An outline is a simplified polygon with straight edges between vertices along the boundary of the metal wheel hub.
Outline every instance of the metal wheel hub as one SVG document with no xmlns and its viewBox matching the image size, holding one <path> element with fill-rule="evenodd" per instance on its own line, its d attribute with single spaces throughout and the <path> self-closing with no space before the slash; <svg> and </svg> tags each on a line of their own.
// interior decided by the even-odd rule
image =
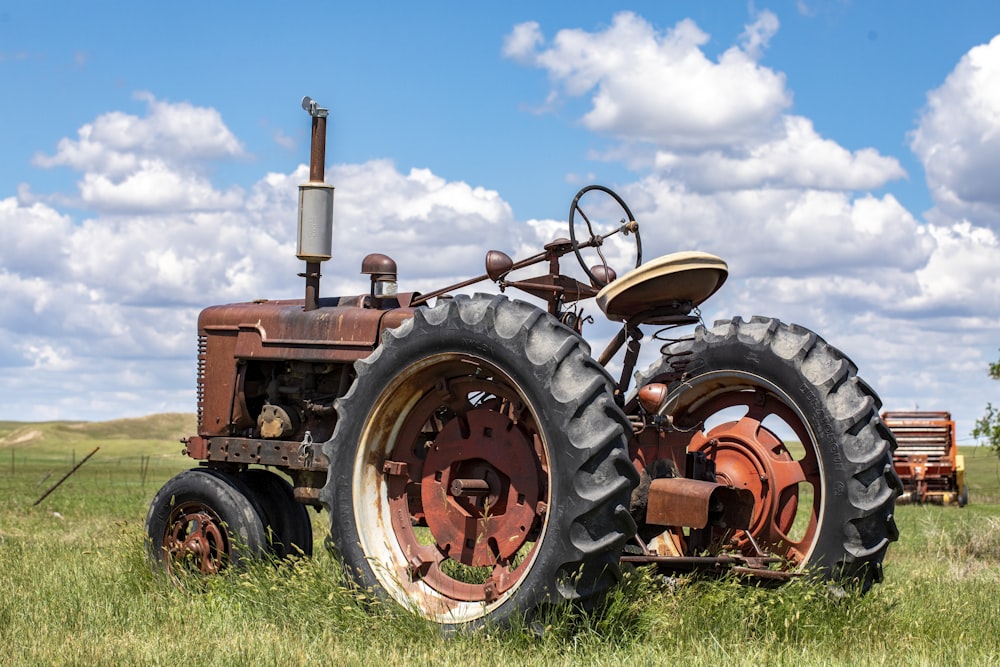
<svg viewBox="0 0 1000 667">
<path fill-rule="evenodd" d="M 805 478 L 795 472 L 798 467 L 780 439 L 767 429 L 754 421 L 745 419 L 716 426 L 706 434 L 699 434 L 691 446 L 691 450 L 702 452 L 715 462 L 717 480 L 721 483 L 751 491 L 755 499 L 750 528 L 752 533 L 757 533 L 774 510 L 776 489 L 793 489 Z M 779 526 L 786 532 L 794 519 L 797 502 L 796 498 L 789 498 L 785 504 L 781 516 L 775 517 Z"/>
<path fill-rule="evenodd" d="M 489 566 L 510 560 L 524 544 L 532 527 L 541 491 L 532 441 L 505 415 L 489 409 L 469 410 L 464 420 L 452 420 L 443 429 L 428 452 L 423 468 L 421 499 L 427 525 L 440 548 L 453 559 L 470 566 Z"/>
<path fill-rule="evenodd" d="M 692 438 L 689 450 L 702 452 L 715 462 L 717 479 L 721 482 L 754 492 L 755 503 L 749 531 L 762 548 L 784 558 L 791 564 L 803 563 L 812 547 L 818 526 L 822 496 L 822 478 L 814 442 L 802 419 L 789 402 L 762 388 L 747 392 L 742 382 L 734 382 L 733 390 L 717 394 L 687 416 L 695 423 L 704 424 L 713 416 L 738 407 L 746 411 L 742 417 L 719 424 L 697 434 Z M 804 448 L 804 456 L 797 459 L 773 429 L 764 426 L 764 421 L 772 419 L 789 427 Z M 736 547 L 745 554 L 758 555 L 746 534 L 738 533 L 734 540 Z"/>
<path fill-rule="evenodd" d="M 197 503 L 179 505 L 171 514 L 164 540 L 164 548 L 166 552 L 166 565 L 169 572 L 173 573 L 174 566 L 182 565 L 203 574 L 216 574 L 222 569 L 228 550 L 228 538 L 221 520 L 206 508 Z"/>
</svg>

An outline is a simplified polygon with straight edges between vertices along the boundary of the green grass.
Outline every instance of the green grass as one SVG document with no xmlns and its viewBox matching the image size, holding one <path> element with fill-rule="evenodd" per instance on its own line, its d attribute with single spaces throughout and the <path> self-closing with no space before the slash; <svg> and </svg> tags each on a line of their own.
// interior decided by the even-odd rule
<svg viewBox="0 0 1000 667">
<path fill-rule="evenodd" d="M 803 579 L 777 589 L 754 588 L 729 580 L 664 579 L 646 570 L 633 571 L 596 614 L 559 609 L 540 618 L 541 636 L 528 627 L 445 638 L 425 622 L 343 587 L 335 561 L 320 547 L 313 558 L 275 566 L 264 564 L 177 589 L 149 570 L 142 550 L 143 522 L 148 503 L 163 481 L 192 463 L 181 456 L 177 437 L 194 427 L 190 416 L 175 415 L 105 424 L 0 424 L 0 665 L 133 664 L 293 665 L 450 664 L 632 665 L 677 663 L 688 665 L 1000 665 L 1000 464 L 984 450 L 965 449 L 971 498 L 969 507 L 905 506 L 896 511 L 902 535 L 885 562 L 886 580 L 864 596 L 844 595 Z M 31 503 L 97 445 L 100 451 L 37 507 Z M 317 542 L 321 545 L 325 515 L 314 514 Z"/>
</svg>

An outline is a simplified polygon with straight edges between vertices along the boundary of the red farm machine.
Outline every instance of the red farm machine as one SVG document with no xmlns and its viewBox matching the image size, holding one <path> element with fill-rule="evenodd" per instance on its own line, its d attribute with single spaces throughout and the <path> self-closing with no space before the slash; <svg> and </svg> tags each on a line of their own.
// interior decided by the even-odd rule
<svg viewBox="0 0 1000 667">
<path fill-rule="evenodd" d="M 896 501 L 900 503 L 925 503 L 966 505 L 969 499 L 968 488 L 965 482 L 964 457 L 958 453 L 954 422 L 949 412 L 939 411 L 889 411 L 882 414 L 883 421 L 894 433 L 898 446 L 893 455 L 894 467 L 902 482 L 904 491 Z"/>
<path fill-rule="evenodd" d="M 371 279 L 367 294 L 320 297 L 320 263 L 331 258 L 333 187 L 324 182 L 327 111 L 305 97 L 312 124 L 310 181 L 300 186 L 298 257 L 305 261 L 305 296 L 298 300 L 263 300 L 206 308 L 198 320 L 198 433 L 185 439 L 185 453 L 199 464 L 169 480 L 153 499 L 146 521 L 150 558 L 172 575 L 215 572 L 253 558 L 312 553 L 313 537 L 307 507 L 327 510 L 330 546 L 350 581 L 451 630 L 529 617 L 540 605 L 595 602 L 620 576 L 621 563 L 650 564 L 669 571 L 722 570 L 779 583 L 805 570 L 866 589 L 879 579 L 887 546 L 898 537 L 892 513 L 901 486 L 892 466 L 893 435 L 879 416 L 880 400 L 845 355 L 803 327 L 760 316 L 701 324 L 697 308 L 721 287 L 729 272 L 723 259 L 703 252 L 677 252 L 643 263 L 639 225 L 623 199 L 604 186 L 587 186 L 572 199 L 567 238 L 557 238 L 517 262 L 498 249 L 485 253 L 485 274 L 423 294 L 398 289 L 396 262 L 384 254 L 367 255 L 360 270 Z M 581 302 L 589 298 L 618 331 L 596 358 L 582 335 Z M 633 252 L 635 264 L 620 277 L 604 258 L 613 243 Z M 661 346 L 655 363 L 633 376 L 643 340 Z M 492 283 L 500 294 L 456 294 L 475 283 Z M 503 295 L 516 290 L 534 298 L 538 305 Z M 574 262 L 580 264 L 579 280 L 564 271 Z M 621 370 L 616 379 L 606 370 L 613 358 Z"/>
</svg>

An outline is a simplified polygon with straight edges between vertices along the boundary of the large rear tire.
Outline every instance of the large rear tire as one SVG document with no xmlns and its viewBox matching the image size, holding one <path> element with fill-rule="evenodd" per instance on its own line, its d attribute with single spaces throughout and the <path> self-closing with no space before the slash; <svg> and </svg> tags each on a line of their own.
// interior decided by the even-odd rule
<svg viewBox="0 0 1000 667">
<path fill-rule="evenodd" d="M 589 347 L 578 335 L 535 306 L 497 296 L 481 295 L 440 300 L 434 308 L 417 310 L 411 320 L 383 335 L 382 344 L 371 356 L 356 363 L 357 378 L 347 395 L 337 401 L 338 425 L 323 450 L 330 459 L 329 478 L 319 497 L 330 514 L 332 538 L 351 581 L 450 629 L 470 628 L 530 617 L 540 605 L 569 601 L 591 603 L 619 579 L 618 556 L 636 527 L 627 509 L 629 495 L 637 480 L 626 450 L 627 419 L 613 399 L 611 379 L 589 355 Z"/>
<path fill-rule="evenodd" d="M 739 318 L 718 322 L 710 329 L 699 327 L 692 338 L 679 341 L 664 350 L 664 357 L 636 379 L 639 387 L 653 381 L 669 384 L 667 411 L 673 420 L 672 438 L 684 438 L 688 451 L 702 451 L 715 463 L 719 481 L 754 492 L 755 506 L 749 531 L 760 548 L 785 559 L 787 569 L 811 569 L 827 577 L 857 584 L 863 591 L 881 579 L 881 566 L 889 543 L 899 538 L 892 512 L 901 486 L 891 461 L 896 439 L 879 417 L 880 399 L 857 375 L 857 368 L 847 357 L 808 329 L 756 316 L 749 323 Z M 749 554 L 755 554 L 753 540 L 734 538 L 735 547 Z M 679 362 L 685 370 L 679 379 L 676 370 Z"/>
</svg>

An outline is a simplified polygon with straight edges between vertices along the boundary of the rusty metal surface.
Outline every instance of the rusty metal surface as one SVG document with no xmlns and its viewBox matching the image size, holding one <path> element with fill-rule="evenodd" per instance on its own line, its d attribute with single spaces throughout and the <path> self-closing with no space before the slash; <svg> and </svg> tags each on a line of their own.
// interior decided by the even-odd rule
<svg viewBox="0 0 1000 667">
<path fill-rule="evenodd" d="M 535 508 L 541 497 L 533 440 L 519 429 L 514 428 L 506 415 L 487 409 L 469 410 L 464 421 L 455 419 L 445 426 L 427 451 L 421 485 L 421 499 L 426 521 L 439 546 L 453 558 L 471 566 L 481 567 L 512 559 L 522 545 L 535 517 Z M 463 438 L 463 427 L 469 431 Z"/>
<path fill-rule="evenodd" d="M 654 565 L 661 571 L 677 573 L 688 572 L 711 573 L 731 573 L 754 578 L 775 581 L 788 581 L 796 577 L 800 577 L 803 573 L 771 568 L 772 564 L 779 566 L 784 562 L 781 558 L 771 557 L 748 557 L 737 555 L 705 556 L 662 556 L 650 554 L 651 555 L 626 555 L 621 557 L 621 562 L 637 565 Z"/>
<path fill-rule="evenodd" d="M 691 479 L 675 477 L 656 479 L 651 482 L 648 499 L 646 522 L 654 525 L 699 528 L 705 528 L 711 525 L 731 529 L 744 529 L 748 527 L 753 510 L 754 500 L 752 493 L 744 489 L 733 489 L 721 484 Z"/>
<path fill-rule="evenodd" d="M 897 499 L 897 503 L 922 502 L 942 504 L 960 503 L 960 469 L 955 426 L 950 413 L 945 411 L 887 411 L 882 414 L 882 419 L 894 434 L 898 446 L 893 455 L 893 465 L 904 487 L 904 493 Z"/>
<path fill-rule="evenodd" d="M 244 359 L 319 361 L 352 361 L 369 353 L 377 341 L 382 311 L 359 307 L 353 301 L 342 305 L 343 298 L 320 299 L 320 308 L 305 312 L 302 301 L 257 302 L 213 307 L 203 310 L 199 321 L 199 329 L 209 336 L 236 334 L 235 356 Z"/>
<path fill-rule="evenodd" d="M 724 379 L 719 391 L 684 417 L 699 423 L 710 423 L 715 416 L 736 408 L 746 412 L 741 418 L 716 425 L 706 432 L 702 430 L 690 435 L 689 450 L 703 454 L 714 462 L 717 481 L 752 492 L 754 502 L 749 531 L 764 547 L 795 563 L 803 562 L 816 536 L 823 499 L 823 488 L 816 444 L 796 412 L 782 399 L 763 391 L 741 391 L 737 382 L 727 392 Z M 796 435 L 804 450 L 800 458 L 796 458 L 778 435 L 764 425 L 770 420 L 783 422 Z M 740 548 L 745 555 L 756 550 L 746 540 L 740 540 Z M 811 499 L 800 491 L 812 487 Z M 792 530 L 797 523 L 803 530 Z"/>
<path fill-rule="evenodd" d="M 202 502 L 192 501 L 178 505 L 172 510 L 166 526 L 163 542 L 166 570 L 175 577 L 181 573 L 177 569 L 192 569 L 203 574 L 216 574 L 223 568 L 230 554 L 230 543 L 225 525 L 211 507 Z"/>
<path fill-rule="evenodd" d="M 315 182 L 323 182 L 325 178 L 326 129 L 327 121 L 327 116 L 324 114 L 316 114 L 312 116 L 311 131 L 310 176 L 310 181 Z"/>
<path fill-rule="evenodd" d="M 185 446 L 182 452 L 183 455 L 188 456 L 194 459 L 206 459 L 208 455 L 208 440 L 198 436 L 193 436 L 180 440 Z"/>
<path fill-rule="evenodd" d="M 368 295 L 321 299 L 317 310 L 305 311 L 303 300 L 260 301 L 209 307 L 199 315 L 199 361 L 198 388 L 199 435 L 206 437 L 242 433 L 257 426 L 257 415 L 247 412 L 241 385 L 240 364 L 247 361 L 290 361 L 310 363 L 336 363 L 348 365 L 372 353 L 383 330 L 398 326 L 412 316 L 414 310 L 408 306 L 414 295 L 407 293 L 400 295 L 384 309 L 374 308 Z"/>
<path fill-rule="evenodd" d="M 320 300 L 320 307 L 313 311 L 304 311 L 302 300 L 262 301 L 210 307 L 203 310 L 199 318 L 199 332 L 210 339 L 214 336 L 235 336 L 237 340 L 233 352 L 236 357 L 247 359 L 292 360 L 311 362 L 352 362 L 369 354 L 377 343 L 382 328 L 395 325 L 412 316 L 412 310 L 407 308 L 386 310 L 367 307 L 368 295 L 351 297 L 333 297 Z"/>
<path fill-rule="evenodd" d="M 514 388 L 497 378 L 477 377 L 478 361 L 456 354 L 411 378 L 402 395 L 415 390 L 422 395 L 393 434 L 394 447 L 373 461 L 385 479 L 390 527 L 408 560 L 405 585 L 417 596 L 425 585 L 433 589 L 445 605 L 495 600 L 522 580 L 538 530 L 547 512 L 545 475 L 534 428 Z M 455 568 L 477 568 L 476 583 L 469 583 L 456 574 Z M 385 435 L 371 435 L 378 441 Z M 424 535 L 432 537 L 429 545 Z"/>
<path fill-rule="evenodd" d="M 280 441 L 249 438 L 225 437 L 213 437 L 208 439 L 196 438 L 189 439 L 188 449 L 191 453 L 191 442 L 196 440 L 205 444 L 195 451 L 203 456 L 193 457 L 210 461 L 246 464 L 257 464 L 273 466 L 294 470 L 325 471 L 330 463 L 319 447 L 313 447 L 310 458 L 300 458 L 301 443 L 292 441 Z"/>
<path fill-rule="evenodd" d="M 589 298 L 595 296 L 598 290 L 571 277 L 563 275 L 544 275 L 525 280 L 509 281 L 506 286 L 515 287 L 542 300 L 560 299 L 567 303 Z"/>
</svg>

